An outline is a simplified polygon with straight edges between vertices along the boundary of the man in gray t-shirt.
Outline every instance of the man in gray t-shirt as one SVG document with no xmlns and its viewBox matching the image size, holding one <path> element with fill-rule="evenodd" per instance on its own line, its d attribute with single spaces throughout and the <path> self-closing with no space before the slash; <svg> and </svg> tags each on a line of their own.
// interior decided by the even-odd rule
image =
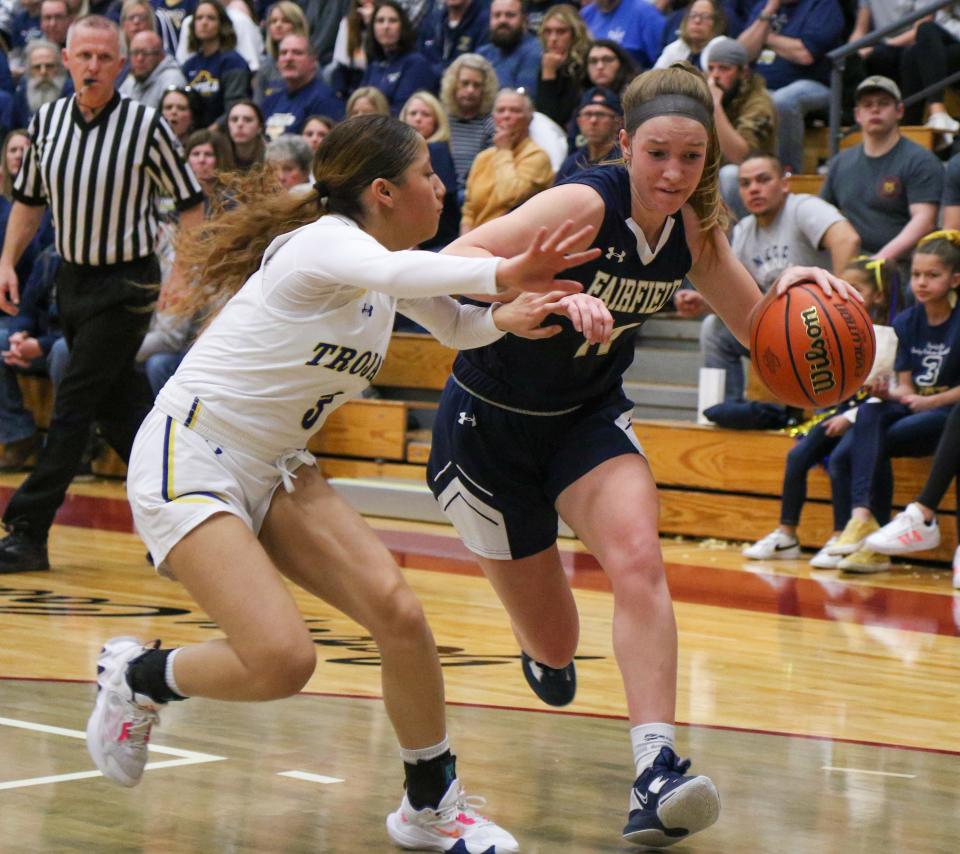
<svg viewBox="0 0 960 854">
<path fill-rule="evenodd" d="M 765 292 L 771 287 L 786 267 L 794 265 L 824 267 L 839 275 L 859 249 L 859 238 L 851 225 L 833 205 L 809 194 L 791 194 L 786 176 L 778 159 L 770 154 L 750 155 L 740 166 L 739 185 L 742 203 L 751 214 L 738 222 L 733 232 L 732 250 Z M 710 314 L 704 320 L 701 330 L 700 343 L 704 367 L 726 369 L 725 400 L 738 400 L 743 398 L 744 380 L 741 358 L 749 354 L 716 315 Z M 704 301 L 696 292 L 680 291 L 675 298 L 678 310 L 684 316 L 694 316 L 708 310 Z"/>
<path fill-rule="evenodd" d="M 942 225 L 944 229 L 960 229 L 960 154 L 955 154 L 949 160 L 946 167 L 944 179 L 944 189 L 941 202 L 942 216 Z"/>
<path fill-rule="evenodd" d="M 855 116 L 863 132 L 863 143 L 841 152 L 831 160 L 821 197 L 839 208 L 859 234 L 864 252 L 891 261 L 905 261 L 918 240 L 934 229 L 943 186 L 943 165 L 932 152 L 901 135 L 898 126 L 904 112 L 899 89 L 893 81 L 881 76 L 867 77 L 857 88 Z"/>
</svg>

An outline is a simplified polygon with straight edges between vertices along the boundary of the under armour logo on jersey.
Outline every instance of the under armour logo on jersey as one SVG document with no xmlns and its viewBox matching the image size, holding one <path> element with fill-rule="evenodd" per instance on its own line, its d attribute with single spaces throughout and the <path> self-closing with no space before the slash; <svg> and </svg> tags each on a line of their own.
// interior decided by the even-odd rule
<svg viewBox="0 0 960 854">
<path fill-rule="evenodd" d="M 459 412 L 458 424 L 463 425 L 469 422 L 474 428 L 477 424 L 476 416 L 471 416 L 464 412 Z"/>
<path fill-rule="evenodd" d="M 625 259 L 626 254 L 626 250 L 617 251 L 616 246 L 609 246 L 605 258 L 609 260 L 616 258 L 617 262 L 622 264 Z"/>
<path fill-rule="evenodd" d="M 364 303 L 361 308 L 361 314 L 369 316 L 372 316 L 373 312 L 373 308 L 372 304 Z"/>
</svg>

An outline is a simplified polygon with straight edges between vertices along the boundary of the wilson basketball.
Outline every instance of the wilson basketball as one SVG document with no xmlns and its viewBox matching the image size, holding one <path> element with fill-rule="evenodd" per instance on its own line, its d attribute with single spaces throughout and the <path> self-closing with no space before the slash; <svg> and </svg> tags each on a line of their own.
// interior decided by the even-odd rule
<svg viewBox="0 0 960 854">
<path fill-rule="evenodd" d="M 872 322 L 860 301 L 827 294 L 815 284 L 801 284 L 789 288 L 785 294 L 769 302 L 755 319 L 750 332 L 752 364 L 767 388 L 780 400 L 789 405 L 806 409 L 828 407 L 847 399 L 865 382 L 874 362 L 876 345 Z"/>
</svg>

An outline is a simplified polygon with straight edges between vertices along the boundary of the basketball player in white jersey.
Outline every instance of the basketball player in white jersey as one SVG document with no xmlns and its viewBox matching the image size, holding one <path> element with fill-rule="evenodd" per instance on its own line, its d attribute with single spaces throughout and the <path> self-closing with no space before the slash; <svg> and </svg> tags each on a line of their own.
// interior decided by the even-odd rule
<svg viewBox="0 0 960 854">
<path fill-rule="evenodd" d="M 401 847 L 470 853 L 518 851 L 511 834 L 475 812 L 463 793 L 445 731 L 443 681 L 436 646 L 422 609 L 386 548 L 361 518 L 329 487 L 305 446 L 330 412 L 367 386 L 385 356 L 397 307 L 452 347 L 473 347 L 492 342 L 506 331 L 546 338 L 560 327 L 537 328 L 548 313 L 565 315 L 594 343 L 608 339 L 613 321 L 601 302 L 553 276 L 598 254 L 570 249 L 589 240 L 593 229 L 557 228 L 511 258 L 467 258 L 403 251 L 431 237 L 437 226 L 444 193 L 422 139 L 413 129 L 387 116 L 362 116 L 335 127 L 314 158 L 315 189 L 299 199 L 277 194 L 231 210 L 177 247 L 185 268 L 196 270 L 202 289 L 181 297 L 183 311 L 233 295 L 190 351 L 138 432 L 127 477 L 135 524 L 160 570 L 179 581 L 225 634 L 225 638 L 173 649 L 147 648 L 131 637 L 108 640 L 98 660 L 98 698 L 87 728 L 87 745 L 100 771 L 120 785 L 136 786 L 144 770 L 149 732 L 163 704 L 192 696 L 247 701 L 276 699 L 299 692 L 315 669 L 314 643 L 281 576 L 285 576 L 364 626 L 380 647 L 384 704 L 400 741 L 407 788 L 400 807 L 386 819 L 389 836 Z M 539 293 L 500 307 L 459 306 L 447 293 L 495 294 L 511 287 Z"/>
</svg>

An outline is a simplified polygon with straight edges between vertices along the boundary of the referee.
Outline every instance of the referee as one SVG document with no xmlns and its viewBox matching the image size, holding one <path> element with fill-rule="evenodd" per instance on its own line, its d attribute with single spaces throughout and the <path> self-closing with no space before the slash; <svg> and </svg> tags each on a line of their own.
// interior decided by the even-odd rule
<svg viewBox="0 0 960 854">
<path fill-rule="evenodd" d="M 57 249 L 64 260 L 57 278 L 60 319 L 70 351 L 69 366 L 57 392 L 52 421 L 35 469 L 13 496 L 2 517 L 8 535 L 0 541 L 0 573 L 49 569 L 46 541 L 54 516 L 78 467 L 93 423 L 125 461 L 151 400 L 145 378 L 134 370 L 134 359 L 149 322 L 153 290 L 141 285 L 160 281 L 160 269 L 154 251 L 156 231 L 155 197 L 159 194 L 175 198 L 183 228 L 199 226 L 203 216 L 201 187 L 182 157 L 177 139 L 156 110 L 120 97 L 114 83 L 124 63 L 119 29 L 106 17 L 91 15 L 77 19 L 70 27 L 63 56 L 77 93 L 42 106 L 29 126 L 30 144 L 13 188 L 14 200 L 0 259 L 0 309 L 14 315 L 18 312 L 19 286 L 14 267 L 40 225 L 45 205 L 51 206 Z"/>
</svg>

